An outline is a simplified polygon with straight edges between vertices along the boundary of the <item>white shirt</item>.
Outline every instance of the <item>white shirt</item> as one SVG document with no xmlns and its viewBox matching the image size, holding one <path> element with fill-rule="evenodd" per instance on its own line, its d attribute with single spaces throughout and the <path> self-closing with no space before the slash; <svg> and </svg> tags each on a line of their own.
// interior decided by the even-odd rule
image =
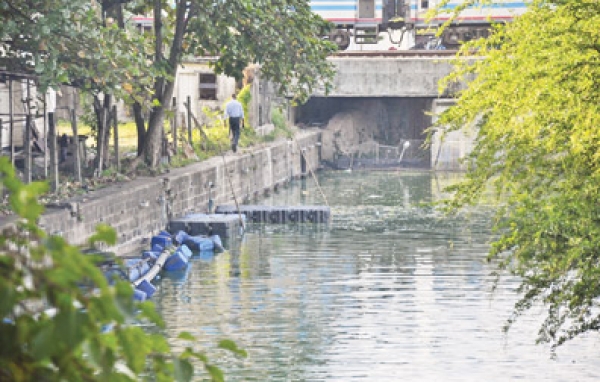
<svg viewBox="0 0 600 382">
<path fill-rule="evenodd" d="M 225 117 L 237 117 L 244 118 L 244 113 L 243 108 L 240 102 L 234 99 L 231 100 L 231 101 L 227 103 L 225 110 Z"/>
</svg>

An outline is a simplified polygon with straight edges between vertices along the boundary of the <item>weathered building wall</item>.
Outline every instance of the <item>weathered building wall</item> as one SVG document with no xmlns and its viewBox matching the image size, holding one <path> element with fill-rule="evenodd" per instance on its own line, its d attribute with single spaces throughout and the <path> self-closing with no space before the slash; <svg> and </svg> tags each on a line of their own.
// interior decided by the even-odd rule
<svg viewBox="0 0 600 382">
<path fill-rule="evenodd" d="M 319 151 L 320 131 L 303 131 L 294 141 L 280 140 L 262 148 L 256 148 L 246 153 L 213 158 L 184 168 L 174 169 L 164 175 L 151 178 L 140 178 L 133 181 L 114 185 L 73 199 L 59 207 L 51 208 L 40 218 L 40 224 L 49 234 L 60 234 L 72 244 L 83 245 L 99 223 L 105 223 L 115 228 L 118 236 L 118 244 L 114 250 L 120 252 L 139 246 L 141 239 L 148 237 L 165 228 L 169 217 L 178 217 L 191 213 L 208 213 L 209 200 L 213 200 L 214 204 L 234 204 L 234 195 L 239 203 L 251 200 L 267 191 L 301 175 L 302 168 L 317 168 L 319 163 Z M 304 156 L 308 162 L 308 166 L 302 166 Z"/>
<path fill-rule="evenodd" d="M 2 120 L 1 142 L 0 143 L 3 148 L 11 147 L 10 134 L 12 126 L 12 144 L 16 147 L 23 147 L 25 128 L 26 115 L 28 114 L 27 105 L 27 98 L 30 98 L 29 103 L 31 107 L 30 115 L 34 116 L 34 125 L 35 130 L 34 135 L 39 140 L 43 139 L 45 135 L 44 122 L 44 117 L 35 117 L 43 114 L 44 107 L 42 102 L 38 98 L 38 93 L 37 88 L 33 80 L 21 79 L 22 78 L 13 79 L 9 77 L 4 82 L 0 82 L 0 120 Z M 45 96 L 48 111 L 53 111 L 55 103 L 55 95 L 53 91 L 49 91 Z"/>
<path fill-rule="evenodd" d="M 223 75 L 216 75 L 216 79 L 213 85 L 216 90 L 216 99 L 201 99 L 200 94 L 200 74 L 214 74 L 214 70 L 209 65 L 215 58 L 201 57 L 186 60 L 178 69 L 173 96 L 177 102 L 178 126 L 184 126 L 187 120 L 185 117 L 187 97 L 190 97 L 192 113 L 196 116 L 200 123 L 208 123 L 209 119 L 202 110 L 204 106 L 211 110 L 218 111 L 220 117 L 222 105 L 229 99 L 236 89 L 236 83 L 234 78 Z M 79 91 L 75 88 L 62 85 L 56 112 L 56 119 L 70 119 L 69 110 L 75 107 L 80 115 L 84 112 L 79 99 Z M 132 109 L 121 101 L 117 101 L 118 121 L 133 121 Z"/>
<path fill-rule="evenodd" d="M 185 115 L 186 109 L 185 104 L 189 95 L 191 102 L 191 108 L 192 112 L 197 118 L 201 124 L 206 124 L 210 122 L 208 117 L 202 110 L 205 106 L 212 111 L 217 111 L 220 118 L 222 115 L 222 108 L 225 103 L 236 90 L 236 82 L 234 78 L 223 75 L 216 75 L 216 80 L 214 84 L 216 88 L 216 95 L 215 99 L 200 98 L 200 74 L 214 74 L 214 70 L 209 66 L 213 58 L 193 58 L 185 61 L 182 66 L 178 69 L 174 93 L 178 107 L 177 109 L 180 116 Z M 180 121 L 178 126 L 182 126 L 182 121 Z"/>
</svg>

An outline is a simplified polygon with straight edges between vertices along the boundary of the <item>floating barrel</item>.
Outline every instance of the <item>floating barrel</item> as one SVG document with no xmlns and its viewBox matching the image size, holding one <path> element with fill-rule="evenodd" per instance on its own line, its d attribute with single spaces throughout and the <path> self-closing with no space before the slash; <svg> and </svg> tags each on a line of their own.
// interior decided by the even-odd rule
<svg viewBox="0 0 600 382">
<path fill-rule="evenodd" d="M 124 261 L 127 268 L 128 277 L 130 281 L 134 281 L 142 277 L 146 273 L 147 273 L 150 268 L 150 266 L 147 261 L 140 259 L 128 259 Z"/>
<path fill-rule="evenodd" d="M 152 237 L 151 242 L 151 246 L 152 250 L 158 250 L 159 252 L 163 249 L 169 248 L 172 244 L 172 239 L 170 234 L 167 236 L 159 234 Z"/>
<path fill-rule="evenodd" d="M 128 273 L 127 276 L 124 271 L 120 268 L 116 267 L 112 267 L 103 271 L 105 277 L 110 285 L 114 285 L 115 280 L 121 280 L 129 277 Z"/>
<path fill-rule="evenodd" d="M 184 269 L 188 265 L 189 259 L 185 254 L 180 251 L 174 251 L 169 257 L 166 261 L 163 267 L 164 271 L 176 271 Z"/>
<path fill-rule="evenodd" d="M 145 260 L 154 262 L 155 261 L 159 258 L 161 251 L 147 250 L 142 252 L 142 259 L 146 259 Z"/>
<path fill-rule="evenodd" d="M 179 243 L 184 244 L 192 250 L 197 251 L 214 251 L 217 244 L 217 242 L 221 250 L 222 248 L 221 240 L 218 235 L 214 235 L 210 237 L 204 236 L 205 235 L 192 236 L 183 231 L 179 231 L 179 232 L 175 234 L 175 240 Z"/>
<path fill-rule="evenodd" d="M 143 281 L 136 286 L 136 290 L 140 290 L 144 292 L 146 294 L 146 298 L 152 298 L 152 297 L 156 291 L 156 287 L 146 280 L 141 280 Z"/>
<path fill-rule="evenodd" d="M 189 259 L 190 258 L 191 258 L 193 254 L 189 247 L 186 245 L 184 244 L 179 246 L 176 252 L 180 252 Z"/>
<path fill-rule="evenodd" d="M 146 300 L 147 298 L 147 296 L 145 292 L 141 290 L 137 289 L 134 289 L 134 292 L 133 297 L 135 301 L 140 301 L 142 302 Z"/>
<path fill-rule="evenodd" d="M 214 235 L 209 238 L 213 241 L 214 245 L 214 247 L 213 251 L 216 252 L 224 252 L 225 249 L 224 249 L 220 236 L 216 235 Z"/>
</svg>

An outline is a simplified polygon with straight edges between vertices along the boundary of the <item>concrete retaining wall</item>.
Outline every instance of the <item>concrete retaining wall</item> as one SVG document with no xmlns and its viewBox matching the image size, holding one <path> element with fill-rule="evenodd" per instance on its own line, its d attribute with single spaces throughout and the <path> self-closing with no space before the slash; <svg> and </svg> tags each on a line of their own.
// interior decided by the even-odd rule
<svg viewBox="0 0 600 382">
<path fill-rule="evenodd" d="M 431 147 L 431 168 L 440 171 L 466 171 L 466 165 L 461 161 L 472 151 L 477 134 L 475 128 L 470 128 L 457 131 L 444 131 L 444 129 L 440 129 L 436 131 L 432 138 Z M 433 102 L 432 109 L 435 123 L 438 116 L 445 110 L 455 104 L 455 99 L 438 99 Z"/>
<path fill-rule="evenodd" d="M 384 58 L 374 57 L 333 57 L 329 59 L 335 66 L 336 74 L 334 81 L 333 88 L 327 96 L 332 97 L 439 97 L 438 82 L 452 72 L 452 57 L 388 57 Z M 324 91 L 319 89 L 312 95 L 317 96 L 324 96 Z M 448 89 L 452 91 L 457 89 Z"/>
<path fill-rule="evenodd" d="M 293 141 L 283 140 L 255 148 L 248 152 L 215 157 L 183 168 L 173 169 L 169 173 L 150 178 L 139 178 L 129 182 L 117 184 L 74 198 L 58 207 L 50 208 L 40 219 L 40 225 L 50 234 L 59 234 L 75 245 L 84 245 L 99 223 L 109 224 L 117 231 L 118 243 L 112 250 L 120 253 L 139 247 L 142 240 L 165 228 L 169 218 L 182 216 L 189 213 L 208 213 L 209 199 L 215 204 L 235 204 L 234 193 L 238 203 L 248 202 L 274 188 L 284 184 L 290 180 L 307 174 L 308 168 L 317 169 L 320 159 L 320 131 L 302 131 Z M 302 162 L 305 157 L 308 166 Z"/>
</svg>

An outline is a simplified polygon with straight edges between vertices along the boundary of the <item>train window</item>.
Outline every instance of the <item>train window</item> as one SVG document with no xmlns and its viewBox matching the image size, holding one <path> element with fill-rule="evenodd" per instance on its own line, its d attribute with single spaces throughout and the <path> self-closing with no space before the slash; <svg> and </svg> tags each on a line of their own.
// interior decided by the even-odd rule
<svg viewBox="0 0 600 382">
<path fill-rule="evenodd" d="M 421 0 L 421 8 L 424 9 L 428 9 L 429 7 L 429 1 L 427 0 Z"/>
<path fill-rule="evenodd" d="M 202 100 L 217 100 L 217 78 L 215 74 L 211 73 L 200 73 L 199 92 L 199 98 Z"/>
<path fill-rule="evenodd" d="M 153 28 L 153 18 L 149 17 L 141 16 L 135 16 L 130 21 L 137 31 L 141 33 L 148 33 L 152 32 Z"/>
</svg>

